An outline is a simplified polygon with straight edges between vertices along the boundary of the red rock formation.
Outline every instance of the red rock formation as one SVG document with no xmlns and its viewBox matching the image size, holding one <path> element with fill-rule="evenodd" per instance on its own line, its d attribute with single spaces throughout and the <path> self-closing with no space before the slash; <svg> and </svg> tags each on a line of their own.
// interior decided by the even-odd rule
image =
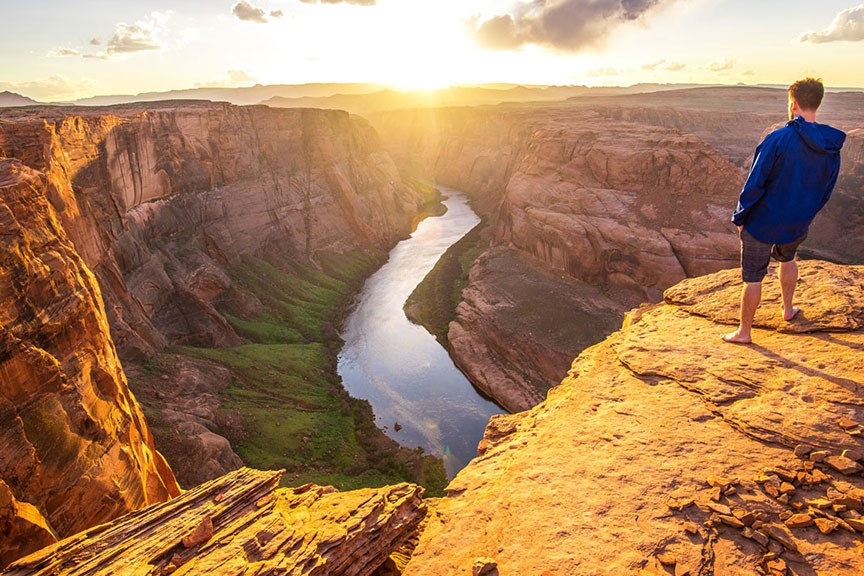
<svg viewBox="0 0 864 576">
<path fill-rule="evenodd" d="M 154 506 L 62 541 L 16 562 L 4 574 L 24 576 L 40 574 L 65 575 L 125 574 L 160 575 L 172 573 L 195 575 L 217 574 L 221 575 L 268 574 L 325 574 L 335 576 L 368 576 L 387 561 L 388 557 L 413 535 L 426 512 L 422 488 L 408 484 L 338 493 L 331 487 L 306 486 L 292 489 L 277 488 L 281 472 L 261 472 L 244 468 L 200 486 L 167 503 Z"/>
<path fill-rule="evenodd" d="M 275 251 L 313 262 L 320 251 L 367 245 L 387 246 L 407 231 L 417 203 L 413 193 L 401 181 L 391 160 L 380 148 L 375 132 L 363 121 L 336 111 L 271 109 L 264 107 L 238 107 L 225 104 L 175 102 L 101 109 L 43 108 L 38 115 L 6 110 L 0 130 L 0 157 L 14 157 L 47 175 L 49 197 L 80 254 L 97 275 L 104 294 L 115 341 L 124 358 L 148 357 L 168 342 L 215 346 L 238 343 L 237 336 L 212 303 L 232 287 L 223 269 L 243 257 Z"/>
<path fill-rule="evenodd" d="M 154 447 L 152 437 L 139 407 L 127 384 L 112 342 L 98 284 L 68 238 L 46 195 L 46 177 L 16 160 L 1 159 L 0 164 L 0 284 L 0 413 L 3 424 L 0 434 L 0 476 L 8 487 L 5 509 L 27 510 L 27 514 L 13 513 L 46 531 L 62 537 L 153 502 L 160 502 L 180 493 L 170 468 Z M 29 541 L 3 539 L 1 547 L 5 559 L 27 550 Z"/>
<path fill-rule="evenodd" d="M 389 156 L 382 150 L 375 133 L 366 122 L 338 111 L 286 110 L 197 102 L 171 102 L 103 108 L 41 108 L 38 112 L 8 110 L 0 113 L 0 157 L 13 157 L 45 175 L 46 194 L 70 240 L 99 281 L 115 345 L 124 362 L 147 359 L 170 343 L 214 347 L 237 345 L 241 340 L 215 306 L 221 297 L 253 310 L 261 305 L 255 297 L 236 290 L 226 270 L 249 256 L 289 255 L 296 261 L 314 265 L 320 252 L 362 247 L 387 247 L 407 232 L 418 202 L 413 191 L 402 182 Z M 181 408 L 179 400 L 165 419 L 183 446 L 171 451 L 196 454 L 178 468 L 187 484 L 214 477 L 238 466 L 240 461 L 211 419 Z M 220 379 L 211 376 L 211 390 Z M 217 404 L 215 393 L 207 396 Z"/>
<path fill-rule="evenodd" d="M 445 498 L 435 502 L 413 557 L 404 573 L 408 576 L 468 573 L 480 557 L 496 564 L 501 574 L 593 575 L 598 574 L 807 574 L 847 576 L 864 572 L 860 548 L 864 522 L 864 443 L 860 434 L 864 428 L 864 267 L 844 267 L 817 261 L 802 262 L 798 294 L 802 312 L 791 324 L 781 319 L 779 287 L 773 273 L 767 279 L 752 346 L 724 345 L 719 338 L 734 321 L 740 284 L 737 269 L 684 281 L 666 293 L 666 302 L 631 312 L 624 328 L 576 358 L 568 378 L 550 392 L 546 401 L 524 413 L 494 417 L 479 448 L 480 455 L 451 482 Z"/>
<path fill-rule="evenodd" d="M 625 308 L 657 300 L 664 289 L 683 279 L 734 266 L 738 258 L 738 240 L 729 220 L 754 147 L 766 127 L 783 120 L 785 92 L 780 89 L 691 89 L 620 97 L 575 98 L 565 105 L 508 106 L 397 112 L 370 116 L 402 167 L 468 193 L 495 230 L 493 249 L 514 250 L 539 262 L 548 273 L 564 273 L 574 279 L 575 305 L 584 312 L 609 311 L 608 299 Z M 527 278 L 527 270 L 508 269 L 513 281 L 502 283 L 498 271 L 487 264 L 498 256 L 479 259 L 452 328 L 451 350 L 459 365 L 477 385 L 511 409 L 525 409 L 537 401 L 567 367 L 561 352 L 566 343 L 536 336 L 505 318 L 533 314 L 538 304 L 526 282 L 519 288 L 517 278 Z M 819 118 L 850 131 L 835 196 L 814 225 L 801 253 L 848 263 L 860 263 L 864 257 L 857 239 L 864 231 L 864 204 L 860 201 L 861 176 L 860 129 L 863 118 L 860 95 L 830 94 Z M 571 354 L 609 332 L 588 325 L 581 334 L 572 329 Z M 502 348 L 502 342 L 525 342 L 525 346 Z M 584 285 L 593 286 L 593 301 Z"/>
</svg>

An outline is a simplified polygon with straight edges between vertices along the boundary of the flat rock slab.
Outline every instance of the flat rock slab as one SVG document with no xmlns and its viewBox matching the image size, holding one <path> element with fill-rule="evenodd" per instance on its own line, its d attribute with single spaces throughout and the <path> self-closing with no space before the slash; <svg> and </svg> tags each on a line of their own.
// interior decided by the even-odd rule
<svg viewBox="0 0 864 576">
<path fill-rule="evenodd" d="M 635 310 L 623 329 L 586 351 L 573 364 L 569 377 L 550 392 L 546 401 L 529 411 L 492 418 L 482 445 L 482 453 L 450 483 L 446 497 L 436 502 L 405 575 L 469 574 L 478 557 L 494 561 L 501 574 L 593 575 L 603 574 L 761 574 L 784 563 L 790 573 L 840 576 L 864 573 L 861 532 L 855 527 L 863 505 L 864 477 L 850 464 L 843 472 L 828 465 L 827 459 L 863 449 L 857 426 L 840 426 L 864 421 L 864 354 L 862 269 L 806 261 L 802 265 L 801 305 L 811 324 L 810 333 L 779 332 L 765 319 L 751 346 L 724 344 L 719 338 L 728 328 L 713 307 L 736 306 L 740 282 L 734 270 L 683 283 L 667 293 L 667 303 Z M 776 278 L 765 281 L 768 307 Z"/>
<path fill-rule="evenodd" d="M 83 576 L 130 574 L 141 575 L 197 575 L 286 574 L 369 575 L 384 563 L 390 555 L 415 533 L 426 511 L 422 498 L 423 488 L 408 484 L 340 493 L 331 488 L 309 485 L 292 489 L 277 489 L 282 472 L 264 472 L 243 468 L 191 490 L 164 504 L 154 505 L 68 538 L 21 559 L 7 568 L 6 575 Z"/>
<path fill-rule="evenodd" d="M 800 261 L 799 266 L 799 280 L 796 288 L 795 303 L 801 306 L 801 311 L 791 323 L 782 319 L 780 288 L 776 278 L 776 264 L 772 266 L 763 284 L 762 303 L 756 314 L 754 325 L 783 332 L 842 331 L 857 330 L 864 327 L 864 266 L 841 266 L 822 261 Z M 665 291 L 664 299 L 668 303 L 723 324 L 737 324 L 738 320 L 741 285 L 740 269 L 732 269 L 710 275 L 685 280 Z"/>
</svg>

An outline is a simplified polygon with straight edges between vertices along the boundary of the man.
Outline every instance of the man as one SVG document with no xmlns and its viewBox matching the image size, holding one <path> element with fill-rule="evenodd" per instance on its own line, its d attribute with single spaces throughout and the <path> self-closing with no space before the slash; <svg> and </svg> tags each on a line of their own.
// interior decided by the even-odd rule
<svg viewBox="0 0 864 576">
<path fill-rule="evenodd" d="M 723 336 L 723 341 L 749 345 L 754 316 L 761 300 L 761 284 L 772 257 L 780 262 L 778 273 L 782 295 L 783 319 L 790 322 L 800 310 L 792 303 L 798 276 L 796 250 L 806 237 L 810 223 L 829 198 L 838 177 L 840 165 L 840 152 L 846 136 L 842 131 L 816 122 L 816 113 L 825 92 L 821 80 L 807 78 L 796 82 L 788 89 L 789 121 L 785 126 L 770 133 L 757 147 L 749 176 L 741 192 L 732 220 L 739 230 L 741 245 L 741 261 L 743 286 L 741 296 L 740 324 L 737 330 Z"/>
</svg>

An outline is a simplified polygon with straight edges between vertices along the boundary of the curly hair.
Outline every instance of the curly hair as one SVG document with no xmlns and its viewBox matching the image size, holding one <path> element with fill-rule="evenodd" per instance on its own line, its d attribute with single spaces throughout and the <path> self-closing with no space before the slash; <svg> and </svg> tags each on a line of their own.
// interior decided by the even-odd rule
<svg viewBox="0 0 864 576">
<path fill-rule="evenodd" d="M 797 81 L 790 86 L 788 90 L 790 96 L 795 99 L 801 109 L 814 111 L 817 110 L 821 103 L 824 95 L 824 86 L 822 80 L 808 77 Z"/>
</svg>

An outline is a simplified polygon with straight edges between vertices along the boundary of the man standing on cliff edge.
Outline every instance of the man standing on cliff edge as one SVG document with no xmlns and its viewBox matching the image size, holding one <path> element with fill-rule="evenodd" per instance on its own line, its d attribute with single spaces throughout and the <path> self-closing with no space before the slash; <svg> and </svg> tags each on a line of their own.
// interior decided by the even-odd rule
<svg viewBox="0 0 864 576">
<path fill-rule="evenodd" d="M 822 101 L 825 89 L 820 79 L 807 78 L 796 82 L 788 89 L 789 121 L 785 126 L 770 133 L 757 147 L 750 173 L 742 190 L 731 221 L 739 228 L 743 286 L 741 297 L 740 324 L 737 330 L 723 336 L 724 342 L 750 344 L 754 316 L 761 300 L 761 285 L 772 257 L 780 262 L 778 271 L 783 303 L 783 319 L 790 322 L 800 310 L 792 303 L 798 276 L 796 249 L 806 238 L 810 223 L 829 199 L 838 177 L 840 165 L 840 151 L 845 140 L 845 133 L 830 126 L 816 123 L 816 112 Z"/>
</svg>

